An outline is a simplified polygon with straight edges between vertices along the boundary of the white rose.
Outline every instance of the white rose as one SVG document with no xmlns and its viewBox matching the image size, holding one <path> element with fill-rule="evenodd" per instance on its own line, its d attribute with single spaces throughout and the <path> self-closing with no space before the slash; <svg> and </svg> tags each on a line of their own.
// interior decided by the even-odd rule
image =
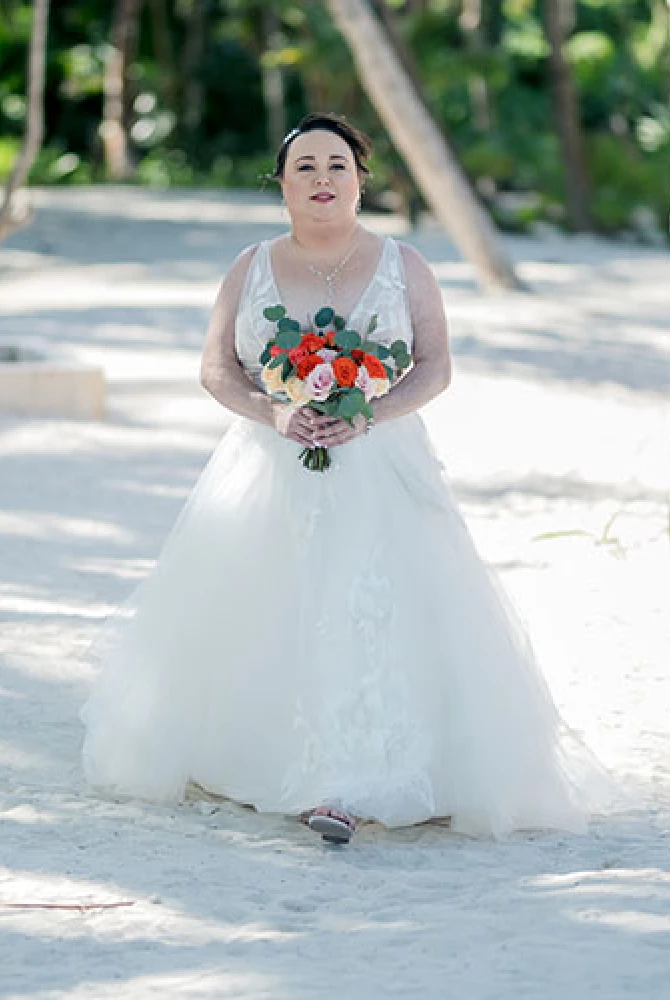
<svg viewBox="0 0 670 1000">
<path fill-rule="evenodd" d="M 358 370 L 358 374 L 355 382 L 355 386 L 363 391 L 365 396 L 366 402 L 368 402 L 375 396 L 375 381 L 369 373 L 367 369 L 364 365 L 361 365 Z"/>
</svg>

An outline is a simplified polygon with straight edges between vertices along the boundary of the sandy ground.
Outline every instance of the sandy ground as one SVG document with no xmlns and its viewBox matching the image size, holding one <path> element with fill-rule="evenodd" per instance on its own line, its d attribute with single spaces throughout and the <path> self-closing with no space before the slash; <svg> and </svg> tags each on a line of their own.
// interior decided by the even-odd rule
<svg viewBox="0 0 670 1000">
<path fill-rule="evenodd" d="M 475 1000 L 666 998 L 670 968 L 670 612 L 669 462 L 670 276 L 667 253 L 588 239 L 506 240 L 534 294 L 483 295 L 442 234 L 429 226 L 408 235 L 397 218 L 370 218 L 371 227 L 407 238 L 426 254 L 443 286 L 457 370 L 452 388 L 424 412 L 482 554 L 496 568 L 527 623 L 561 710 L 632 792 L 625 812 L 595 821 L 589 836 L 518 835 L 503 843 L 470 841 L 433 825 L 390 833 L 369 825 L 346 851 L 331 850 L 293 822 L 220 803 L 196 802 L 174 809 L 91 798 L 79 773 L 80 710 L 93 677 L 82 653 L 100 622 L 149 570 L 166 533 L 227 422 L 225 415 L 200 389 L 195 378 L 206 319 L 221 274 L 242 246 L 284 229 L 281 211 L 271 197 L 110 190 L 42 192 L 36 224 L 0 248 L 0 342 L 20 342 L 105 366 L 109 384 L 108 416 L 104 423 L 0 416 L 0 996 L 29 998 L 228 998 L 421 997 Z"/>
</svg>

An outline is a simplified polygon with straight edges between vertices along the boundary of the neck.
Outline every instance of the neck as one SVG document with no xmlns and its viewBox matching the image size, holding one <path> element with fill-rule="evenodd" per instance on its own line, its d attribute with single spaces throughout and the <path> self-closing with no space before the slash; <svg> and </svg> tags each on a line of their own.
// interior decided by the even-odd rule
<svg viewBox="0 0 670 1000">
<path fill-rule="evenodd" d="M 355 239 L 359 227 L 357 219 L 343 221 L 339 224 L 315 224 L 310 221 L 292 224 L 291 239 L 306 255 L 331 259 L 345 253 Z"/>
</svg>

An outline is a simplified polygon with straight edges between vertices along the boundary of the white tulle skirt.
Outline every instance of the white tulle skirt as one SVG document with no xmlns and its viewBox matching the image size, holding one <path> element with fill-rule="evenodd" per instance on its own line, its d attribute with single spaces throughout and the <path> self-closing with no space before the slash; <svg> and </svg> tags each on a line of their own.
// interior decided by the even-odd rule
<svg viewBox="0 0 670 1000">
<path fill-rule="evenodd" d="M 499 836 L 522 828 L 554 828 L 583 831 L 589 816 L 610 804 L 614 788 L 604 770 L 560 718 L 521 628 L 499 585 L 477 554 L 418 414 L 376 426 L 373 432 L 333 451 L 333 467 L 325 474 L 305 470 L 297 459 L 298 446 L 262 425 L 239 418 L 221 441 L 166 542 L 155 570 L 134 594 L 125 613 L 111 619 L 96 646 L 104 669 L 82 714 L 87 730 L 83 752 L 87 779 L 101 790 L 155 800 L 181 800 L 189 782 L 262 810 L 294 815 L 325 801 L 338 801 L 355 814 L 395 827 L 449 815 L 454 831 Z"/>
</svg>

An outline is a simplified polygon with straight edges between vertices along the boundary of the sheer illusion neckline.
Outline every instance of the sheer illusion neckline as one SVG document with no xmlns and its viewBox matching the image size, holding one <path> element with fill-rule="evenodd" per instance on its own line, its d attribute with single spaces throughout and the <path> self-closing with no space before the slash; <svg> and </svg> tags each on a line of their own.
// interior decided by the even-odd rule
<svg viewBox="0 0 670 1000">
<path fill-rule="evenodd" d="M 361 307 L 377 280 L 381 272 L 389 244 L 389 237 L 385 236 L 382 240 L 381 250 L 379 256 L 375 269 L 370 279 L 364 287 L 359 297 L 346 318 L 350 327 L 353 318 Z M 273 267 L 271 255 L 271 241 L 265 241 L 265 248 L 266 262 L 272 288 L 276 295 L 278 304 L 285 304 L 283 297 L 276 279 Z"/>
</svg>

